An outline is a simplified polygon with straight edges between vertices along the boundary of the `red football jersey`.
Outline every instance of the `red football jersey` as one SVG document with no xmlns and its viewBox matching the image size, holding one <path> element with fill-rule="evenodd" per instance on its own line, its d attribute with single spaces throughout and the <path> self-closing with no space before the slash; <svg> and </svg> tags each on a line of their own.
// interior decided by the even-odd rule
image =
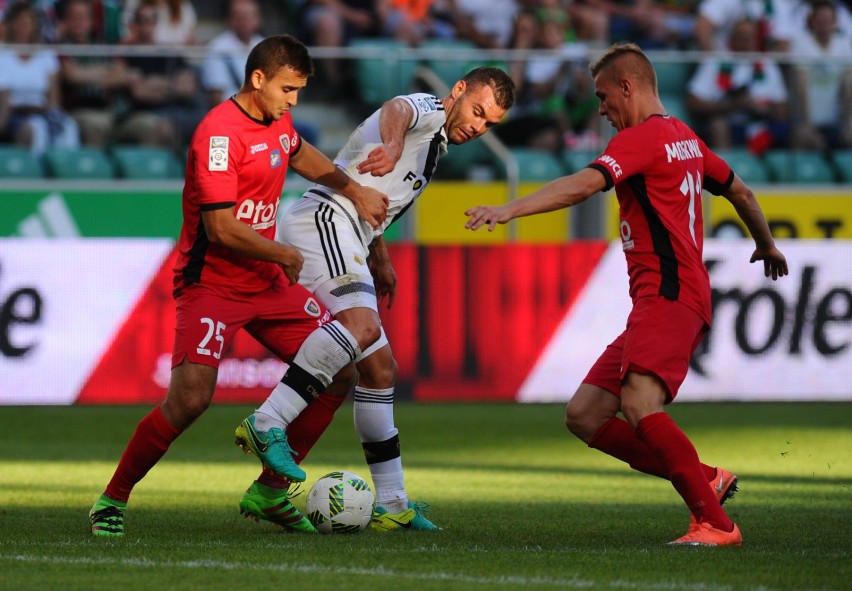
<svg viewBox="0 0 852 591">
<path fill-rule="evenodd" d="M 727 190 L 734 178 L 731 168 L 708 148 L 688 126 L 673 117 L 659 115 L 651 117 L 637 126 L 625 129 L 616 134 L 604 151 L 590 166 L 601 171 L 607 179 L 607 190 L 614 185 L 620 209 L 620 232 L 624 251 L 627 258 L 631 298 L 635 301 L 642 296 L 657 295 L 681 302 L 696 311 L 710 325 L 711 309 L 709 277 L 703 262 L 703 223 L 701 201 L 702 189 L 718 196 Z"/>
<path fill-rule="evenodd" d="M 260 121 L 249 116 L 232 98 L 212 109 L 197 127 L 190 144 L 183 193 L 183 223 L 178 243 L 179 252 L 175 268 L 174 287 L 175 293 L 186 285 L 199 282 L 218 291 L 246 293 L 254 293 L 267 289 L 275 281 L 283 278 L 283 271 L 277 264 L 245 257 L 209 242 L 201 217 L 201 211 L 235 207 L 235 217 L 268 239 L 275 240 L 278 209 L 290 157 L 297 153 L 301 145 L 300 137 L 293 127 L 290 112 L 285 113 L 279 121 Z"/>
</svg>

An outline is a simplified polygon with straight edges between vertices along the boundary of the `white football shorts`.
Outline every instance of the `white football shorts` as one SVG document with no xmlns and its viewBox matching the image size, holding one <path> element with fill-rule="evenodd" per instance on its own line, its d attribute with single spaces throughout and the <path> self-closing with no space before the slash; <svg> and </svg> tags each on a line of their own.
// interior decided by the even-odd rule
<svg viewBox="0 0 852 591">
<path fill-rule="evenodd" d="M 334 315 L 343 310 L 359 307 L 366 307 L 378 312 L 375 288 L 367 262 L 369 252 L 362 239 L 363 227 L 348 211 L 332 200 L 318 200 L 308 197 L 302 197 L 281 216 L 278 229 L 280 242 L 294 246 L 305 258 L 298 282 L 311 291 Z"/>
</svg>

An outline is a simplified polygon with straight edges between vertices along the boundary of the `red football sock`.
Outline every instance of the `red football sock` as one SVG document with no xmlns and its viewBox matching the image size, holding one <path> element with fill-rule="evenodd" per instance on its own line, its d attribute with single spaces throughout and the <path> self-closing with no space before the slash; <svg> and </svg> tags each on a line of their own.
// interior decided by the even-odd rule
<svg viewBox="0 0 852 591">
<path fill-rule="evenodd" d="M 635 435 L 655 454 L 667 473 L 674 487 L 683 499 L 697 520 L 709 522 L 713 527 L 730 532 L 734 526 L 718 502 L 701 467 L 696 450 L 690 440 L 665 412 L 659 412 L 647 416 L 640 421 Z"/>
<path fill-rule="evenodd" d="M 261 473 L 257 480 L 258 483 L 273 489 L 280 490 L 288 489 L 291 483 L 290 480 L 264 467 Z"/>
<path fill-rule="evenodd" d="M 612 418 L 602 425 L 592 438 L 588 445 L 629 464 L 631 468 L 641 472 L 669 480 L 664 468 L 660 461 L 647 445 L 638 438 L 634 430 L 627 421 L 619 418 Z M 713 480 L 716 474 L 716 468 L 702 463 L 701 465 L 707 481 Z"/>
<path fill-rule="evenodd" d="M 163 456 L 173 441 L 180 435 L 181 431 L 169 423 L 163 415 L 160 406 L 158 406 L 139 422 L 134 434 L 128 443 L 112 478 L 106 488 L 105 495 L 117 500 L 127 501 L 133 488 Z"/>
<path fill-rule="evenodd" d="M 341 406 L 345 399 L 344 397 L 321 394 L 306 407 L 287 427 L 287 439 L 292 449 L 298 454 L 294 458 L 297 464 L 301 463 L 325 431 L 332 420 L 337 409 Z"/>
</svg>

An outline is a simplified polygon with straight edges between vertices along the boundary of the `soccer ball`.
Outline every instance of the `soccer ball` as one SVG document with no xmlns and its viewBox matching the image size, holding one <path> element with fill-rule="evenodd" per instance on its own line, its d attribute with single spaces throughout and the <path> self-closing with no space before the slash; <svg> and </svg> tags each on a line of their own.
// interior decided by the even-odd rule
<svg viewBox="0 0 852 591">
<path fill-rule="evenodd" d="M 338 471 L 324 475 L 315 482 L 308 493 L 306 504 L 307 518 L 320 533 L 354 533 L 365 529 L 371 521 L 374 505 L 374 495 L 368 483 L 358 475 L 347 471 Z"/>
</svg>

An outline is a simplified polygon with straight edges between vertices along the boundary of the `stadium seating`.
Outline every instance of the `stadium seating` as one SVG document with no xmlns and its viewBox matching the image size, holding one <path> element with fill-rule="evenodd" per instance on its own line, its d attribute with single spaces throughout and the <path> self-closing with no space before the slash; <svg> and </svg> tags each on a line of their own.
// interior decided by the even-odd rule
<svg viewBox="0 0 852 591">
<path fill-rule="evenodd" d="M 835 176 L 834 171 L 828 161 L 819 152 L 793 151 L 775 149 L 768 152 L 764 157 L 772 176 L 773 181 L 779 183 L 804 184 L 826 184 L 835 182 Z"/>
<path fill-rule="evenodd" d="M 484 165 L 494 170 L 496 175 L 497 164 L 494 156 L 480 137 L 469 142 L 457 145 L 449 145 L 448 154 L 439 161 L 436 178 L 447 179 L 467 179 L 472 169 L 479 165 Z"/>
<path fill-rule="evenodd" d="M 721 149 L 715 150 L 715 153 L 725 160 L 739 177 L 747 184 L 764 184 L 770 182 L 770 177 L 769 170 L 764 162 L 746 148 L 732 148 L 730 149 Z"/>
<path fill-rule="evenodd" d="M 684 97 L 686 94 L 687 85 L 692 75 L 694 68 L 693 64 L 680 61 L 659 61 L 653 64 L 657 74 L 659 94 L 664 95 L 674 94 Z"/>
<path fill-rule="evenodd" d="M 693 124 L 692 119 L 686 107 L 686 91 L 689 80 L 694 70 L 694 64 L 676 61 L 659 61 L 653 64 L 657 73 L 659 96 L 668 113 L 689 125 Z"/>
<path fill-rule="evenodd" d="M 511 148 L 510 150 L 518 165 L 519 171 L 519 177 L 521 181 L 550 181 L 566 174 L 565 168 L 556 156 L 550 153 L 545 151 L 522 148 Z"/>
<path fill-rule="evenodd" d="M 83 147 L 73 149 L 55 149 L 49 150 L 43 155 L 48 177 L 63 179 L 112 179 L 116 177 L 113 165 L 106 153 L 99 149 Z"/>
<path fill-rule="evenodd" d="M 847 149 L 845 150 L 839 150 L 832 152 L 831 159 L 836 169 L 840 181 L 844 183 L 852 183 L 852 149 Z"/>
<path fill-rule="evenodd" d="M 13 146 L 0 146 L 0 178 L 7 179 L 37 179 L 43 177 L 43 171 L 39 161 L 30 151 L 24 148 Z"/>
<path fill-rule="evenodd" d="M 564 150 L 562 156 L 563 166 L 565 170 L 565 174 L 573 174 L 584 168 L 594 160 L 601 152 L 598 150 Z"/>
<path fill-rule="evenodd" d="M 686 100 L 682 92 L 680 93 L 661 93 L 660 98 L 665 108 L 667 113 L 694 128 L 694 120 L 686 105 Z"/>
<path fill-rule="evenodd" d="M 349 46 L 357 49 L 374 50 L 379 50 L 382 54 L 377 56 L 361 57 L 356 60 L 356 72 L 361 100 L 371 106 L 377 106 L 396 95 L 409 93 L 414 73 L 419 64 L 417 60 L 402 57 L 408 47 L 403 43 L 394 39 L 380 38 L 355 38 L 350 41 Z"/>
<path fill-rule="evenodd" d="M 426 51 L 439 49 L 448 51 L 446 57 L 440 56 L 436 53 L 434 57 L 428 57 L 424 64 L 434 71 L 448 87 L 452 87 L 453 84 L 473 67 L 472 60 L 475 45 L 471 42 L 463 40 L 429 39 L 422 42 L 421 48 Z M 461 59 L 462 56 L 468 56 Z"/>
<path fill-rule="evenodd" d="M 111 153 L 116 165 L 117 173 L 120 178 L 139 180 L 165 180 L 182 178 L 183 170 L 175 155 L 167 149 L 154 147 L 122 145 L 112 147 Z"/>
</svg>

